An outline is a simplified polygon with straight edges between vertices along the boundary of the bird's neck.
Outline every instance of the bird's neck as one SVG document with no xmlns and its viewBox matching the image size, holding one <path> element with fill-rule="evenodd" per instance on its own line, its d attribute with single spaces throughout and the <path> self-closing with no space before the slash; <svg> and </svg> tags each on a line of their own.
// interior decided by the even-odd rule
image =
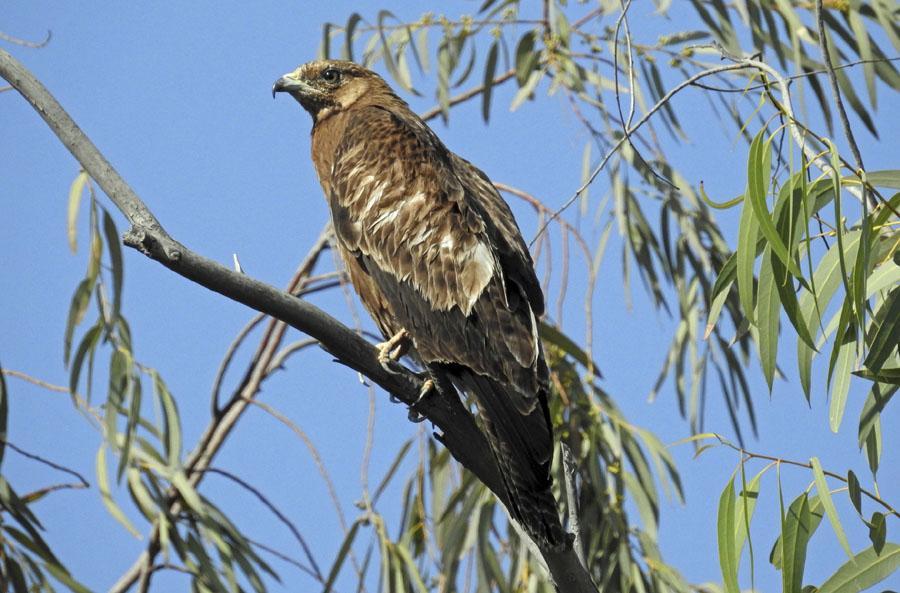
<svg viewBox="0 0 900 593">
<path fill-rule="evenodd" d="M 323 119 L 318 120 L 312 128 L 312 158 L 320 181 L 324 187 L 331 175 L 334 157 L 347 125 L 348 115 L 347 111 L 338 111 Z M 325 187 L 326 195 L 331 188 Z"/>
</svg>

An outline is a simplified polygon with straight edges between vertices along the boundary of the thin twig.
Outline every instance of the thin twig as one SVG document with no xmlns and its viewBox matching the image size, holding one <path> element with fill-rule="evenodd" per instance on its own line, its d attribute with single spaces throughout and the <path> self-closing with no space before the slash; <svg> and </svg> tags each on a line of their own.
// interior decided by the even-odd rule
<svg viewBox="0 0 900 593">
<path fill-rule="evenodd" d="M 482 84 L 450 98 L 448 102 L 448 107 L 452 107 L 475 97 L 483 93 L 486 87 Z M 503 83 L 517 75 L 515 69 L 511 69 L 494 78 L 491 85 L 496 86 Z M 419 115 L 423 121 L 428 121 L 437 117 L 442 113 L 442 106 L 436 106 Z"/>
<path fill-rule="evenodd" d="M 694 86 L 718 93 L 738 93 L 743 94 L 751 91 L 767 89 L 770 84 L 762 83 L 746 87 L 736 88 L 732 88 L 718 87 L 704 83 L 695 83 Z M 860 60 L 839 65 L 834 67 L 835 71 L 841 70 L 861 65 L 873 63 L 883 63 L 892 62 L 900 60 L 900 56 L 895 57 Z M 829 74 L 829 69 L 818 69 L 784 77 L 786 81 L 792 81 L 810 77 L 822 74 Z"/>
<path fill-rule="evenodd" d="M 259 490 L 255 487 L 236 475 L 226 470 L 212 467 L 207 467 L 204 472 L 217 474 L 225 477 L 239 485 L 252 494 L 265 506 L 272 512 L 281 523 L 287 527 L 294 537 L 299 543 L 311 566 L 314 572 L 313 576 L 321 583 L 325 583 L 325 579 L 305 539 L 299 530 L 287 516 L 282 512 Z"/>
<path fill-rule="evenodd" d="M 79 480 L 82 488 L 90 488 L 89 482 L 78 472 L 49 460 L 39 455 L 26 451 L 4 438 L 0 438 L 0 441 L 4 442 L 6 447 L 27 458 L 56 470 L 72 476 Z"/>
<path fill-rule="evenodd" d="M 283 553 L 267 545 L 253 539 L 245 536 L 246 541 L 252 545 L 272 555 L 285 562 L 294 566 L 312 577 L 316 578 L 316 575 L 311 568 Z M 338 593 L 332 586 L 331 593 Z"/>
<path fill-rule="evenodd" d="M 214 379 L 211 396 L 210 398 L 213 417 L 218 416 L 220 413 L 218 402 L 223 380 L 226 373 L 238 349 L 246 338 L 266 317 L 264 314 L 260 313 L 253 316 L 249 322 L 240 330 L 235 338 L 229 345 L 221 362 Z"/>
<path fill-rule="evenodd" d="M 0 32 L 0 41 L 4 41 L 10 43 L 24 47 L 37 49 L 45 47 L 50 41 L 52 37 L 52 31 L 48 30 L 45 39 L 39 42 L 30 41 L 12 36 L 2 32 Z"/>
<path fill-rule="evenodd" d="M 541 235 L 549 224 L 556 219 L 577 200 L 580 195 L 591 185 L 610 159 L 626 141 L 628 137 L 644 125 L 647 121 L 679 92 L 702 78 L 727 72 L 746 68 L 748 64 L 736 64 L 738 63 L 711 68 L 694 74 L 671 89 L 639 119 L 635 125 L 628 128 L 627 135 L 623 135 L 604 156 L 591 173 L 588 178 L 560 208 L 553 212 L 552 216 L 541 226 L 531 244 Z"/>
<path fill-rule="evenodd" d="M 809 463 L 777 457 L 759 453 L 754 453 L 735 445 L 721 437 L 715 435 L 719 442 L 733 449 L 750 458 L 765 460 L 808 469 L 812 469 L 812 465 Z M 900 518 L 900 513 L 891 505 L 875 494 L 861 487 L 860 492 L 864 494 L 873 501 L 880 505 L 893 515 Z M 848 484 L 847 478 L 834 472 L 823 469 L 823 474 Z"/>
<path fill-rule="evenodd" d="M 318 343 L 316 340 L 309 338 L 295 341 L 281 349 L 273 358 L 267 370 L 267 374 L 271 374 L 274 370 L 282 369 L 287 359 L 294 354 L 303 350 L 310 346 Z"/>
<path fill-rule="evenodd" d="M 17 378 L 45 389 L 53 392 L 70 394 L 78 407 L 82 410 L 93 416 L 95 420 L 100 421 L 100 415 L 98 411 L 90 406 L 85 398 L 77 393 L 71 393 L 68 387 L 53 384 L 19 371 L 5 368 L 1 369 L 3 375 Z"/>
<path fill-rule="evenodd" d="M 830 53 L 822 15 L 822 0 L 815 0 L 817 26 L 822 56 L 828 71 L 828 77 L 833 95 L 838 111 L 842 127 L 855 161 L 856 166 L 854 173 L 863 181 L 863 173 L 865 169 L 860 151 L 855 139 L 841 96 L 832 59 Z M 864 183 L 862 189 L 865 203 L 871 210 L 878 206 L 873 197 L 867 192 Z M 836 201 L 840 196 L 835 196 Z"/>
<path fill-rule="evenodd" d="M 345 534 L 349 529 L 343 508 L 335 486 L 317 448 L 308 435 L 293 421 L 268 404 L 254 399 L 247 402 L 258 407 L 287 427 L 298 436 L 307 448 L 320 475 L 325 483 L 330 498 L 335 508 L 342 530 Z"/>
<path fill-rule="evenodd" d="M 69 389 L 66 387 L 50 383 L 22 372 L 6 368 L 2 368 L 2 374 L 20 379 L 48 390 L 60 393 L 70 393 Z"/>
</svg>

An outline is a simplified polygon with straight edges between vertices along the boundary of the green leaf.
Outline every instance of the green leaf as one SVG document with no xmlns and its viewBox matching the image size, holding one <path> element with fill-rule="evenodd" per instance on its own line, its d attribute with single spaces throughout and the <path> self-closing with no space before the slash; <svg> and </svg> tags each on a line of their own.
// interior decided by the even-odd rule
<svg viewBox="0 0 900 593">
<path fill-rule="evenodd" d="M 836 232 L 838 251 L 838 258 L 841 275 L 846 295 L 853 295 L 852 291 L 846 261 L 846 251 L 844 245 L 844 225 L 841 211 L 842 199 L 842 181 L 840 176 L 841 164 L 839 155 L 833 143 L 828 138 L 824 138 L 825 142 L 828 146 L 831 157 L 831 165 L 833 169 L 832 175 L 832 179 L 834 194 L 834 221 Z"/>
<path fill-rule="evenodd" d="M 55 579 L 63 584 L 75 593 L 91 593 L 91 591 L 73 578 L 69 572 L 59 563 L 45 562 L 44 567 Z"/>
<path fill-rule="evenodd" d="M 392 48 L 385 33 L 385 21 L 389 18 L 394 20 L 398 20 L 394 14 L 388 10 L 383 9 L 378 12 L 377 19 L 378 25 L 377 27 L 380 38 L 382 50 L 382 56 L 386 67 L 393 80 L 408 92 L 415 92 L 410 82 L 398 68 L 394 60 Z"/>
<path fill-rule="evenodd" d="M 705 204 L 714 209 L 723 210 L 729 209 L 739 204 L 745 199 L 745 195 L 740 195 L 730 200 L 723 202 L 716 202 L 711 199 L 705 191 L 704 183 L 701 181 L 698 186 L 699 194 L 701 199 Z"/>
<path fill-rule="evenodd" d="M 724 263 L 717 277 L 710 295 L 711 302 L 709 308 L 709 313 L 706 327 L 703 340 L 708 339 L 714 328 L 723 307 L 728 297 L 731 287 L 735 280 L 737 259 L 735 253 L 732 253 Z"/>
<path fill-rule="evenodd" d="M 866 180 L 872 185 L 876 187 L 885 187 L 893 189 L 900 189 L 900 169 L 894 170 L 886 170 L 866 172 Z"/>
<path fill-rule="evenodd" d="M 104 505 L 110 514 L 136 538 L 141 541 L 142 537 L 140 533 L 127 518 L 122 510 L 115 501 L 111 493 L 107 472 L 106 445 L 102 445 L 98 450 L 96 461 L 96 470 L 98 481 L 98 487 Z"/>
<path fill-rule="evenodd" d="M 752 520 L 759 495 L 760 488 L 759 486 L 761 477 L 768 468 L 764 468 L 753 477 L 749 484 L 745 484 L 740 494 L 738 495 L 735 518 L 736 533 L 735 544 L 736 553 L 740 558 L 744 543 L 747 539 L 749 531 L 749 526 Z"/>
<path fill-rule="evenodd" d="M 330 593 L 344 562 L 350 551 L 360 525 L 365 521 L 365 517 L 359 517 L 349 528 L 339 549 L 324 585 L 323 593 Z"/>
<path fill-rule="evenodd" d="M 18 563 L 8 555 L 3 559 L 4 572 L 8 581 L 12 586 L 13 593 L 29 593 L 28 586 L 26 582 L 24 572 Z"/>
<path fill-rule="evenodd" d="M 510 111 L 514 111 L 518 109 L 524 101 L 530 98 L 534 91 L 537 85 L 542 79 L 544 74 L 544 70 L 534 70 L 530 75 L 526 82 L 517 92 L 510 105 Z"/>
<path fill-rule="evenodd" d="M 736 514 L 736 502 L 734 490 L 734 477 L 732 477 L 727 484 L 720 496 L 718 508 L 718 518 L 717 525 L 719 560 L 726 593 L 740 593 L 737 577 L 738 573 L 739 559 L 738 550 L 734 547 L 737 539 L 737 529 L 735 520 Z"/>
<path fill-rule="evenodd" d="M 154 384 L 154 390 L 163 411 L 163 421 L 164 445 L 169 467 L 174 468 L 179 467 L 182 450 L 182 441 L 179 415 L 175 401 L 159 373 L 154 370 L 151 374 Z"/>
<path fill-rule="evenodd" d="M 770 248 L 767 246 L 764 252 L 759 277 L 757 306 L 756 311 L 756 325 L 758 329 L 758 343 L 761 366 L 771 394 L 776 366 L 778 341 L 780 312 L 777 283 L 772 268 L 774 264 Z"/>
<path fill-rule="evenodd" d="M 845 336 L 835 342 L 832 358 L 833 363 L 829 369 L 829 381 L 833 378 L 831 394 L 831 400 L 829 406 L 829 424 L 832 432 L 837 433 L 841 424 L 846 405 L 849 388 L 851 373 L 857 360 L 855 333 L 852 326 L 847 328 Z"/>
<path fill-rule="evenodd" d="M 489 590 L 496 590 L 500 592 L 508 592 L 510 588 L 505 579 L 494 547 L 490 541 L 490 534 L 493 523 L 492 518 L 494 514 L 493 505 L 485 505 L 479 514 L 478 545 L 477 559 L 479 563 L 479 570 L 486 578 Z"/>
<path fill-rule="evenodd" d="M 363 20 L 360 14 L 353 12 L 348 19 L 347 23 L 345 26 L 345 41 L 342 58 L 348 60 L 353 60 L 353 44 L 355 33 L 355 29 L 359 22 Z"/>
<path fill-rule="evenodd" d="M 102 321 L 98 321 L 98 323 L 89 329 L 82 338 L 77 348 L 71 364 L 70 371 L 69 389 L 73 398 L 76 395 L 85 356 L 94 350 L 97 344 L 103 328 Z"/>
<path fill-rule="evenodd" d="M 118 317 L 121 306 L 121 296 L 122 292 L 124 271 L 122 254 L 119 236 L 114 222 L 112 218 L 106 210 L 104 210 L 103 223 L 105 238 L 109 249 L 111 269 L 113 280 L 113 307 L 112 318 Z"/>
<path fill-rule="evenodd" d="M 128 413 L 125 432 L 123 436 L 117 472 L 117 482 L 121 482 L 122 477 L 130 461 L 130 450 L 134 439 L 136 428 L 140 419 L 140 414 L 142 395 L 140 376 L 135 376 L 130 383 L 130 400 L 128 408 Z"/>
<path fill-rule="evenodd" d="M 758 229 L 758 223 L 753 214 L 753 209 L 750 200 L 746 200 L 742 208 L 738 231 L 738 245 L 736 255 L 736 279 L 741 307 L 751 323 L 755 323 L 753 313 L 755 309 L 754 302 L 754 265 L 756 258 L 756 248 Z"/>
<path fill-rule="evenodd" d="M 900 288 L 893 288 L 882 306 L 886 312 L 882 317 L 882 323 L 877 329 L 872 341 L 868 354 L 863 364 L 874 373 L 878 373 L 884 363 L 900 346 Z"/>
<path fill-rule="evenodd" d="M 68 240 L 70 248 L 73 253 L 77 251 L 77 219 L 80 202 L 85 186 L 88 180 L 88 175 L 85 171 L 81 171 L 73 181 L 70 187 L 68 199 L 67 228 Z"/>
<path fill-rule="evenodd" d="M 489 122 L 490 112 L 490 107 L 498 56 L 498 43 L 495 39 L 490 48 L 486 62 L 483 81 L 482 104 L 482 116 L 485 123 Z"/>
<path fill-rule="evenodd" d="M 818 495 L 813 495 L 809 500 L 808 506 L 810 514 L 809 533 L 809 539 L 815 533 L 824 517 L 824 510 Z M 782 537 L 780 534 L 772 548 L 770 556 L 770 563 L 781 571 L 782 564 L 781 560 L 782 548 Z"/>
<path fill-rule="evenodd" d="M 557 347 L 578 362 L 590 372 L 597 376 L 602 376 L 598 365 L 590 358 L 589 354 L 580 347 L 574 341 L 559 330 L 544 321 L 540 322 L 539 333 L 542 340 Z"/>
<path fill-rule="evenodd" d="M 159 516 L 161 504 L 153 498 L 143 481 L 141 471 L 134 467 L 129 467 L 127 471 L 127 481 L 129 492 L 137 507 L 148 521 L 153 521 Z"/>
<path fill-rule="evenodd" d="M 876 419 L 865 441 L 866 453 L 868 463 L 873 476 L 877 473 L 880 461 L 882 450 L 882 440 L 880 419 Z"/>
<path fill-rule="evenodd" d="M 807 201 L 809 197 L 806 193 L 808 192 L 802 173 L 791 177 L 790 182 L 784 185 L 780 192 L 776 208 L 777 230 L 791 254 L 797 253 L 802 229 L 806 227 L 806 221 L 801 215 L 801 207 L 808 212 Z M 783 262 L 770 253 L 772 271 L 775 279 L 774 283 L 782 306 L 788 318 L 801 340 L 809 347 L 815 349 L 814 340 L 801 312 L 795 289 L 794 281 Z M 808 288 L 807 283 L 801 278 L 801 285 Z"/>
<path fill-rule="evenodd" d="M 802 274 L 793 258 L 782 241 L 775 227 L 766 202 L 771 176 L 771 156 L 770 141 L 763 141 L 766 131 L 762 128 L 751 144 L 750 155 L 748 161 L 748 185 L 747 200 L 750 204 L 759 226 L 759 230 L 766 239 L 771 249 L 794 276 L 801 278 Z"/>
<path fill-rule="evenodd" d="M 881 554 L 886 543 L 887 527 L 884 513 L 875 511 L 869 523 L 869 537 L 874 549 L 877 554 Z"/>
<path fill-rule="evenodd" d="M 860 449 L 864 446 L 866 441 L 875 427 L 880 421 L 880 415 L 889 401 L 898 389 L 897 385 L 888 387 L 875 383 L 872 387 L 860 414 L 858 433 L 858 442 Z"/>
<path fill-rule="evenodd" d="M 857 593 L 875 585 L 894 573 L 900 565 L 900 545 L 889 543 L 883 549 L 881 554 L 877 554 L 873 548 L 869 548 L 858 554 L 847 562 L 819 587 L 818 593 Z"/>
<path fill-rule="evenodd" d="M 817 287 L 818 293 L 815 299 L 808 291 L 803 294 L 800 300 L 800 311 L 806 321 L 810 335 L 815 336 L 818 328 L 822 325 L 821 317 L 841 283 L 839 255 L 843 250 L 836 244 L 822 257 L 814 274 L 813 284 Z M 798 365 L 801 382 L 807 400 L 809 400 L 811 391 L 811 362 L 814 350 L 802 340 L 798 340 Z M 845 235 L 846 239 L 845 246 L 850 257 L 854 257 L 862 234 L 858 231 L 851 231 Z"/>
<path fill-rule="evenodd" d="M 861 489 L 859 481 L 854 472 L 851 469 L 848 473 L 847 481 L 848 487 L 848 495 L 854 507 L 858 513 L 862 513 L 862 506 Z"/>
<path fill-rule="evenodd" d="M 895 385 L 900 385 L 900 368 L 884 368 L 877 373 L 864 369 L 852 372 L 853 375 L 876 382 Z"/>
<path fill-rule="evenodd" d="M 818 457 L 812 457 L 810 462 L 820 500 L 821 500 L 826 514 L 831 524 L 842 547 L 843 547 L 849 558 L 853 558 L 853 553 L 842 527 L 835 507 Z"/>
<path fill-rule="evenodd" d="M 782 522 L 782 533 L 781 537 L 782 547 L 781 559 L 782 564 L 783 593 L 801 593 L 802 579 L 805 566 L 807 547 L 811 531 L 810 525 L 811 519 L 807 494 L 805 492 L 792 502 Z"/>
<path fill-rule="evenodd" d="M 2 365 L 0 365 L 0 465 L 2 465 L 7 438 L 8 408 L 8 393 L 6 387 L 5 378 L 2 371 Z"/>
<path fill-rule="evenodd" d="M 534 51 L 535 41 L 538 33 L 534 30 L 530 30 L 521 37 L 517 45 L 515 54 L 516 76 L 519 86 L 524 87 L 529 78 L 538 62 L 538 54 Z"/>
<path fill-rule="evenodd" d="M 73 296 L 70 306 L 64 337 L 64 363 L 68 364 L 71 352 L 71 348 L 75 327 L 80 324 L 84 317 L 86 311 L 89 304 L 94 285 L 94 281 L 89 278 L 85 278 L 79 284 Z"/>
<path fill-rule="evenodd" d="M 178 492 L 180 496 L 187 506 L 198 516 L 202 518 L 206 516 L 206 507 L 201 498 L 189 481 L 185 473 L 180 469 L 171 472 L 169 479 Z"/>
<path fill-rule="evenodd" d="M 395 474 L 413 443 L 412 439 L 405 442 L 401 447 L 394 460 L 384 477 L 372 496 L 372 504 L 373 507 Z"/>
<path fill-rule="evenodd" d="M 874 59 L 870 37 L 866 27 L 858 11 L 852 8 L 846 11 L 846 18 L 854 34 L 855 40 L 858 46 L 858 53 L 863 63 L 863 71 L 870 102 L 874 110 L 877 109 L 877 102 Z"/>
</svg>

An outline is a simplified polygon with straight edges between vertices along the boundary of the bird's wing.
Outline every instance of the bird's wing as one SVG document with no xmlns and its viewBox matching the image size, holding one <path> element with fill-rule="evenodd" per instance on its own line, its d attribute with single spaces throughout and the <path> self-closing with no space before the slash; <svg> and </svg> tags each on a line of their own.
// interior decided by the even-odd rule
<svg viewBox="0 0 900 593">
<path fill-rule="evenodd" d="M 446 149 L 421 120 L 405 112 L 397 113 L 369 106 L 351 116 L 337 150 L 328 187 L 335 232 L 343 248 L 355 256 L 395 315 L 398 325 L 407 330 L 421 359 L 440 383 L 444 377 L 473 397 L 480 411 L 488 441 L 503 478 L 510 511 L 536 537 L 555 545 L 565 541 L 550 488 L 549 468 L 554 451 L 547 401 L 548 379 L 537 330 L 537 316 L 544 303 L 526 248 L 508 208 L 482 173 Z"/>
<path fill-rule="evenodd" d="M 507 277 L 521 286 L 528 298 L 535 315 L 540 316 L 544 311 L 544 295 L 535 273 L 533 261 L 509 206 L 499 193 L 485 173 L 463 158 L 451 153 L 455 173 L 465 187 L 467 203 L 478 212 L 486 223 L 487 231 L 493 242 Z"/>
<path fill-rule="evenodd" d="M 377 107 L 360 109 L 347 124 L 334 161 L 329 197 L 336 234 L 347 250 L 355 254 L 383 292 L 402 324 L 410 333 L 423 360 L 464 365 L 479 373 L 497 376 L 528 399 L 532 399 L 545 379 L 536 369 L 540 351 L 536 318 L 543 303 L 532 295 L 540 292 L 530 261 L 508 208 L 474 167 L 452 154 L 421 121 Z M 534 402 L 522 402 L 529 409 Z"/>
</svg>

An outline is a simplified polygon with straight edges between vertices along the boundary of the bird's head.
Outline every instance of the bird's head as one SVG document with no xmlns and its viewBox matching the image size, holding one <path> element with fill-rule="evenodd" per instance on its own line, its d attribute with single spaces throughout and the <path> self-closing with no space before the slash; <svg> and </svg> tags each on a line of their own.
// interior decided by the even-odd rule
<svg viewBox="0 0 900 593">
<path fill-rule="evenodd" d="M 353 62 L 337 60 L 318 60 L 301 65 L 295 70 L 283 76 L 276 81 L 272 88 L 273 96 L 278 92 L 287 92 L 299 102 L 311 115 L 315 121 L 320 121 L 326 117 L 366 100 L 372 101 L 386 94 L 393 97 L 393 93 L 385 81 L 375 73 Z"/>
</svg>

